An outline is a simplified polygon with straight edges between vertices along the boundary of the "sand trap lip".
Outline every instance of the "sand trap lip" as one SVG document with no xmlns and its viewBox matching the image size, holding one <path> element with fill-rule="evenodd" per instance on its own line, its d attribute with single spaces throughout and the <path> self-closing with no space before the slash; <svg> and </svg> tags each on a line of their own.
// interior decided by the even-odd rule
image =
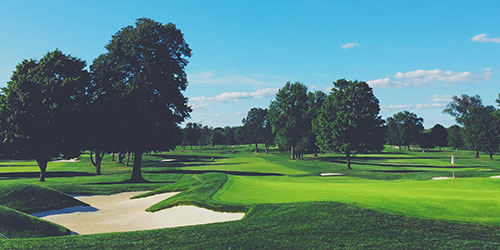
<svg viewBox="0 0 500 250">
<path fill-rule="evenodd" d="M 500 175 L 496 175 L 498 176 L 492 176 L 489 178 L 500 178 Z"/>
<path fill-rule="evenodd" d="M 343 173 L 321 173 L 320 176 L 338 176 L 345 175 Z"/>
<path fill-rule="evenodd" d="M 172 162 L 176 160 L 177 159 L 163 159 L 159 162 Z"/>
<path fill-rule="evenodd" d="M 78 162 L 80 161 L 76 158 L 72 158 L 74 159 L 64 159 L 52 161 L 53 162 Z"/>
<path fill-rule="evenodd" d="M 135 199 L 130 199 L 130 197 L 146 192 L 126 192 L 109 195 L 80 196 L 75 198 L 92 206 L 86 209 L 76 208 L 72 211 L 68 209 L 49 211 L 33 214 L 43 219 L 62 225 L 79 234 L 85 234 L 134 231 L 203 224 L 239 220 L 243 218 L 244 213 L 223 213 L 193 206 L 179 206 L 158 211 L 153 213 L 144 211 L 145 209 L 158 202 L 178 194 L 178 192 L 160 194 L 143 198 Z"/>
<path fill-rule="evenodd" d="M 441 176 L 443 177 L 432 177 L 431 180 L 438 180 L 449 179 L 453 179 L 451 177 L 447 177 Z"/>
</svg>

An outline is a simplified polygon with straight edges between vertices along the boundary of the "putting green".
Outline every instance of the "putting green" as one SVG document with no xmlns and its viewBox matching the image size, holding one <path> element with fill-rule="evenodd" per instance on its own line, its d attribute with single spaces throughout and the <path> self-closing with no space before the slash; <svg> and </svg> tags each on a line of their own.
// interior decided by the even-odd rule
<svg viewBox="0 0 500 250">
<path fill-rule="evenodd" d="M 487 224 L 500 225 L 500 179 L 484 178 L 458 178 L 454 186 L 451 180 L 428 180 L 424 181 L 410 180 L 397 180 L 393 181 L 381 180 L 371 180 L 344 176 L 328 177 L 289 177 L 285 176 L 269 177 L 229 176 L 227 183 L 215 194 L 213 198 L 220 201 L 246 204 L 269 203 L 281 203 L 315 201 L 336 201 L 353 204 L 368 208 L 390 213 L 416 217 L 462 221 L 477 222 Z"/>
</svg>

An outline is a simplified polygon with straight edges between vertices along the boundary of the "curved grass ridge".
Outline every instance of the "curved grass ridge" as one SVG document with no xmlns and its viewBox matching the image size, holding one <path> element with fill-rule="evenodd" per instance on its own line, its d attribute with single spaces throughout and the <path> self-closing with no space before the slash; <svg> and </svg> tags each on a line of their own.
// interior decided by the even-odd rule
<svg viewBox="0 0 500 250">
<path fill-rule="evenodd" d="M 132 197 L 133 198 L 139 198 L 167 192 L 181 191 L 182 192 L 156 204 L 146 209 L 146 211 L 151 212 L 182 205 L 192 205 L 220 212 L 247 212 L 250 208 L 250 207 L 238 204 L 214 201 L 211 197 L 227 182 L 227 175 L 220 173 L 207 173 L 200 175 L 184 175 L 179 181 L 154 190 L 150 192 Z"/>
<path fill-rule="evenodd" d="M 30 184 L 11 184 L 9 185 L 0 185 L 0 205 L 26 213 L 32 213 L 60 209 L 75 206 L 88 206 L 88 204 L 80 201 L 57 190 L 47 187 Z"/>
<path fill-rule="evenodd" d="M 55 236 L 68 235 L 72 232 L 70 230 L 64 227 L 54 223 L 46 221 L 30 215 L 18 211 L 4 206 L 0 206 L 0 233 L 4 235 L 9 238 L 29 238 L 40 237 Z"/>
</svg>

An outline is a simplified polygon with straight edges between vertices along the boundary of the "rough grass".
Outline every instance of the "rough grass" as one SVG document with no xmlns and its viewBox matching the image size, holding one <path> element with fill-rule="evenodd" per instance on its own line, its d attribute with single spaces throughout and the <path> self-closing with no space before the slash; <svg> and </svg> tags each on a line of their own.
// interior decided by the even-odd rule
<svg viewBox="0 0 500 250">
<path fill-rule="evenodd" d="M 15 184 L 11 185 L 0 185 L 0 205 L 1 205 L 20 211 L 27 213 L 32 213 L 44 211 L 60 209 L 75 206 L 85 206 L 86 204 L 76 199 L 61 192 L 51 188 L 28 184 Z"/>
<path fill-rule="evenodd" d="M 11 239 L 14 238 L 28 238 L 43 237 L 52 236 L 69 235 L 71 231 L 61 226 L 35 217 L 4 206 L 0 206 L 0 233 Z M 7 249 L 6 247 L 1 249 Z"/>
<path fill-rule="evenodd" d="M 364 249 L 368 248 L 387 249 L 498 249 L 500 245 L 500 228 L 496 227 L 426 220 L 388 214 L 334 202 L 313 202 L 309 203 L 272 204 L 256 205 L 242 221 L 166 229 L 132 232 L 59 237 L 19 240 L 8 240 L 0 241 L 0 248 L 5 249 L 316 249 L 320 248 L 331 249 Z"/>
</svg>

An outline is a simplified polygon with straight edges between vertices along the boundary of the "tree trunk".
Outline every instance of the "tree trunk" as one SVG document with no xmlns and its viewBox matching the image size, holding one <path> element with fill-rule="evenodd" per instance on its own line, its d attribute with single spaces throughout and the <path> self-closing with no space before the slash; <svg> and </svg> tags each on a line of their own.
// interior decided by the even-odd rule
<svg viewBox="0 0 500 250">
<path fill-rule="evenodd" d="M 350 152 L 348 152 L 346 153 L 347 169 L 352 170 L 351 165 L 351 157 Z"/>
<path fill-rule="evenodd" d="M 115 159 L 115 153 L 112 153 L 112 160 L 114 163 Z"/>
<path fill-rule="evenodd" d="M 104 156 L 104 151 L 96 150 L 95 151 L 95 161 L 92 162 L 94 166 L 96 169 L 96 175 L 101 175 L 101 163 Z"/>
<path fill-rule="evenodd" d="M 255 143 L 255 153 L 258 153 L 258 143 Z"/>
<path fill-rule="evenodd" d="M 134 159 L 133 166 L 132 175 L 130 180 L 133 182 L 143 182 L 145 181 L 142 176 L 141 171 L 142 156 L 143 152 L 136 151 L 134 154 Z"/>
<path fill-rule="evenodd" d="M 473 158 L 477 159 L 480 158 L 479 153 L 479 152 L 477 149 L 475 152 L 475 157 Z"/>
<path fill-rule="evenodd" d="M 411 145 L 407 145 L 408 151 L 411 151 L 410 146 Z"/>
<path fill-rule="evenodd" d="M 265 144 L 265 154 L 268 154 L 269 150 L 269 145 L 267 144 Z"/>
<path fill-rule="evenodd" d="M 93 157 L 93 150 L 90 150 L 90 157 L 92 165 L 96 166 L 96 163 Z"/>
<path fill-rule="evenodd" d="M 399 151 L 403 150 L 401 149 L 401 145 L 398 145 L 399 149 Z"/>
<path fill-rule="evenodd" d="M 130 158 L 130 152 L 127 152 L 127 157 L 126 166 L 129 166 Z M 135 165 L 135 162 L 134 163 Z"/>
<path fill-rule="evenodd" d="M 47 165 L 48 160 L 43 160 L 37 159 L 39 160 L 36 160 L 38 165 L 40 169 L 40 177 L 39 182 L 45 182 L 45 178 Z"/>
<path fill-rule="evenodd" d="M 118 155 L 118 163 L 124 164 L 123 163 L 124 154 L 120 152 Z"/>
<path fill-rule="evenodd" d="M 293 146 L 291 146 L 291 160 L 295 160 L 295 157 L 294 150 Z"/>
<path fill-rule="evenodd" d="M 489 152 L 490 160 L 494 160 L 493 155 L 493 153 L 491 152 Z"/>
</svg>

